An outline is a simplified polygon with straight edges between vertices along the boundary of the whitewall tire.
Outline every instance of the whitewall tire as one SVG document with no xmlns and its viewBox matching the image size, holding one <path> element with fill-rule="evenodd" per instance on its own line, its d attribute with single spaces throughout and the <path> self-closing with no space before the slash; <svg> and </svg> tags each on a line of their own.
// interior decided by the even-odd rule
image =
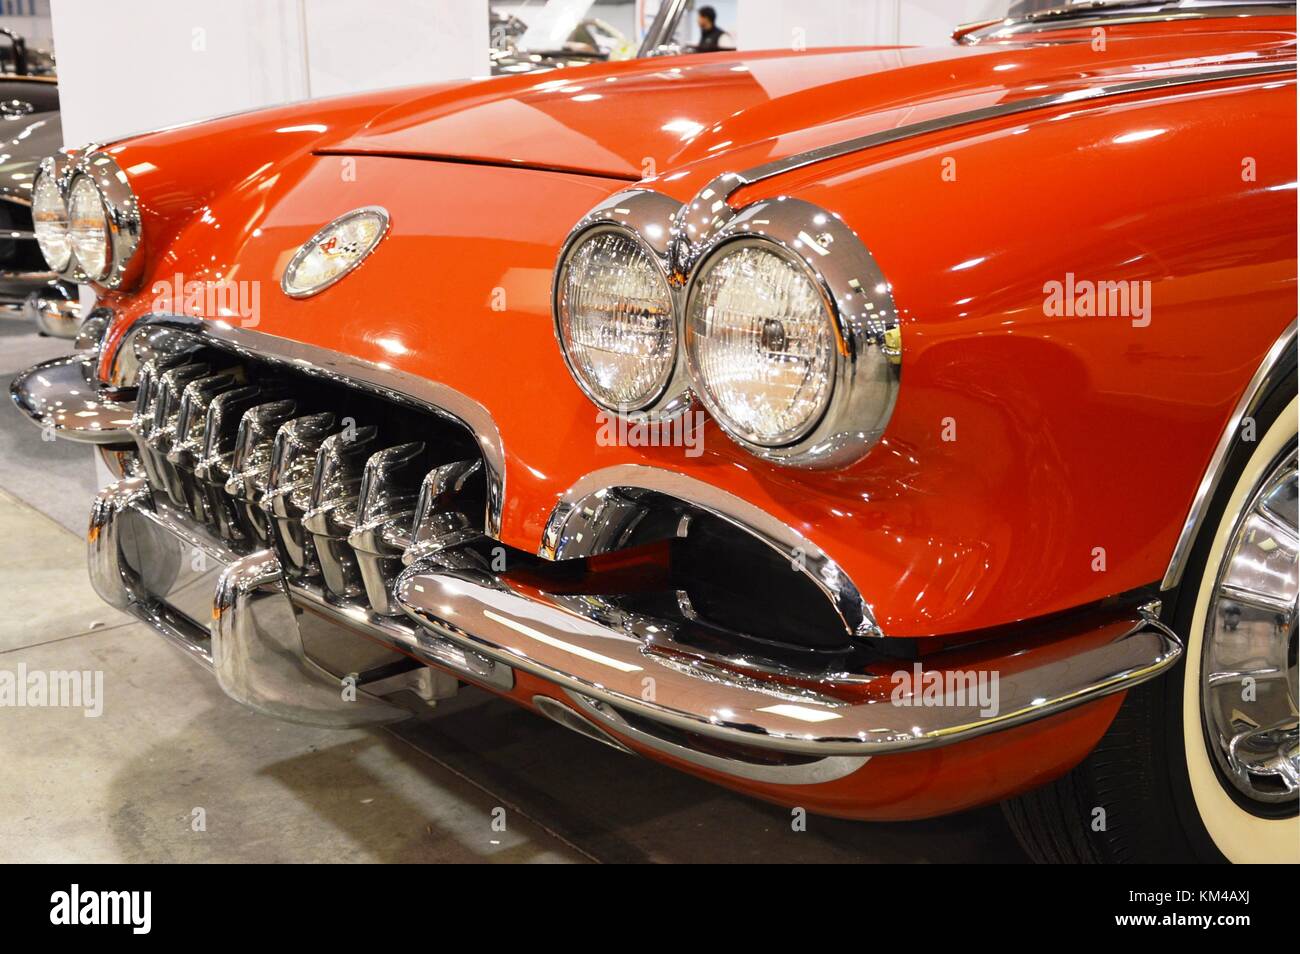
<svg viewBox="0 0 1300 954">
<path fill-rule="evenodd" d="M 1178 588 L 1160 593 L 1163 621 L 1187 642 L 1182 660 L 1166 675 L 1130 690 L 1104 738 L 1081 764 L 1057 781 L 1003 803 L 1004 813 L 1016 837 L 1034 860 L 1042 862 L 1300 862 L 1300 819 L 1297 815 L 1297 665 L 1296 661 L 1297 547 L 1296 457 L 1297 437 L 1296 359 L 1294 349 L 1277 368 L 1271 387 L 1255 401 L 1251 433 L 1241 432 L 1231 448 Z"/>
<path fill-rule="evenodd" d="M 1195 588 L 1195 602 L 1187 638 L 1182 690 L 1183 747 L 1195 810 L 1215 846 L 1229 861 L 1255 863 L 1300 862 L 1300 823 L 1296 818 L 1294 786 L 1287 793 L 1287 779 L 1271 780 L 1260 792 L 1265 797 L 1276 791 L 1272 801 L 1251 796 L 1255 783 L 1244 781 L 1244 791 L 1233 784 L 1231 773 L 1214 754 L 1213 714 L 1206 711 L 1207 661 L 1214 658 L 1214 647 L 1206 643 L 1216 638 L 1233 640 L 1237 660 L 1249 659 L 1259 668 L 1256 674 L 1227 678 L 1229 694 L 1254 696 L 1269 690 L 1257 673 L 1281 668 L 1282 684 L 1273 686 L 1279 707 L 1295 718 L 1294 583 L 1278 582 L 1276 578 L 1287 573 L 1294 582 L 1296 537 L 1293 514 L 1289 512 L 1262 533 L 1267 555 L 1278 565 L 1272 576 L 1273 594 L 1260 594 L 1267 600 L 1291 602 L 1290 617 L 1280 638 L 1292 644 L 1273 654 L 1243 633 L 1250 626 L 1249 613 L 1260 617 L 1259 629 L 1270 625 L 1262 616 L 1282 617 L 1278 607 L 1244 607 L 1247 617 L 1241 620 L 1242 606 L 1230 602 L 1222 610 L 1225 569 L 1229 574 L 1233 559 L 1256 562 L 1260 552 L 1243 552 L 1246 537 L 1259 532 L 1246 525 L 1270 479 L 1276 483 L 1294 463 L 1297 432 L 1297 403 L 1294 399 L 1261 437 L 1234 485 L 1218 524 L 1199 580 L 1186 580 L 1184 586 Z M 1237 717 L 1236 728 L 1262 722 L 1245 702 L 1237 709 L 1229 709 L 1230 695 L 1223 708 Z M 1214 619 L 1213 610 L 1237 616 L 1229 631 Z M 1277 633 L 1265 638 L 1277 642 Z M 1281 656 L 1281 665 L 1269 665 Z"/>
</svg>

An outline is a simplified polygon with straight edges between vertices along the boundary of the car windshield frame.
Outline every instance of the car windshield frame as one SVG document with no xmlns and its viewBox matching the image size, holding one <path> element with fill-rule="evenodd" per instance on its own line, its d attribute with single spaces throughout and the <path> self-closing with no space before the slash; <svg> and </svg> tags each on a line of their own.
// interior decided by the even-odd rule
<svg viewBox="0 0 1300 954">
<path fill-rule="evenodd" d="M 1151 20 L 1170 20 L 1267 14 L 1276 11 L 1277 15 L 1295 14 L 1296 0 L 1080 0 L 1076 2 L 1055 2 L 1034 10 L 1035 0 L 1009 0 L 1005 18 L 977 22 L 958 27 L 953 36 L 966 43 L 975 43 L 985 39 L 1007 38 L 1025 32 L 1068 28 L 1073 24 L 1118 24 Z"/>
</svg>

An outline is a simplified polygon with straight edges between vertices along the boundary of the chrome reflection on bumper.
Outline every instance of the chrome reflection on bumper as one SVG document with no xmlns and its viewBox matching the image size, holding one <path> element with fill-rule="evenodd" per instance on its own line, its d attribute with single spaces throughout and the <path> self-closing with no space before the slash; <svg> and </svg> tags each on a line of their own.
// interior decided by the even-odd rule
<svg viewBox="0 0 1300 954">
<path fill-rule="evenodd" d="M 87 536 L 89 577 L 93 588 L 104 601 L 145 621 L 192 659 L 210 668 L 211 664 L 210 639 L 206 624 L 211 614 L 211 597 L 220 575 L 229 561 L 223 548 L 173 532 L 167 524 L 151 519 L 150 493 L 143 478 L 126 478 L 101 489 L 92 506 Z M 204 593 L 209 594 L 205 608 Z"/>
<path fill-rule="evenodd" d="M 341 683 L 309 659 L 304 649 L 278 557 L 267 549 L 236 560 L 220 575 L 212 607 L 212 660 L 219 685 L 227 695 L 259 713 L 286 721 L 341 728 L 384 723 L 403 719 L 411 713 L 355 687 L 353 699 L 345 700 Z"/>
<path fill-rule="evenodd" d="M 40 331 L 50 336 L 67 339 L 75 339 L 80 329 L 83 317 L 75 286 L 66 286 L 60 282 L 52 282 L 44 290 L 32 292 L 25 300 L 22 307 L 24 317 L 34 322 Z"/>
<path fill-rule="evenodd" d="M 96 496 L 88 530 L 88 562 L 92 586 L 103 600 L 140 618 L 191 658 L 213 671 L 226 694 L 258 712 L 289 721 L 329 727 L 366 726 L 405 717 L 409 712 L 368 693 L 364 681 L 345 699 L 343 682 L 309 659 L 303 647 L 298 616 L 305 609 L 328 625 L 364 634 L 424 662 L 438 665 L 472 682 L 508 689 L 513 685 L 513 671 L 401 620 L 380 618 L 360 607 L 337 606 L 320 592 L 286 586 L 279 558 L 268 549 L 241 556 L 205 529 L 188 520 L 164 499 L 156 499 L 144 478 L 128 478 L 109 485 Z"/>
<path fill-rule="evenodd" d="M 18 375 L 10 386 L 10 396 L 17 407 L 35 426 L 51 429 L 57 437 L 83 443 L 100 444 L 128 444 L 133 440 L 128 431 L 134 409 L 134 399 L 122 400 L 102 388 L 96 379 L 95 368 L 97 357 L 96 352 L 80 352 L 43 362 Z"/>
<path fill-rule="evenodd" d="M 665 740 L 656 727 L 755 749 L 799 756 L 860 757 L 949 744 L 1032 721 L 1137 685 L 1168 669 L 1181 656 L 1182 644 L 1166 627 L 1149 618 L 1123 619 L 1095 631 L 1106 636 L 1083 649 L 1011 672 L 1001 666 L 997 713 L 982 713 L 978 703 L 915 707 L 890 704 L 891 676 L 849 675 L 807 682 L 807 689 L 685 659 L 667 641 L 656 645 L 595 614 L 583 614 L 580 604 L 536 591 L 525 593 L 488 573 L 426 561 L 410 566 L 399 579 L 394 594 L 406 613 L 428 630 L 506 664 L 549 680 L 577 696 L 582 710 L 607 728 L 620 731 L 619 720 Z"/>
</svg>

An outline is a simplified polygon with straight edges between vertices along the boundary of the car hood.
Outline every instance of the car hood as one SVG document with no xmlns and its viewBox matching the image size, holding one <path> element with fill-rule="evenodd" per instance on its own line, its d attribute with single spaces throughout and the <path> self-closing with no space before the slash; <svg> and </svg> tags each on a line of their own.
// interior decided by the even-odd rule
<svg viewBox="0 0 1300 954">
<path fill-rule="evenodd" d="M 1100 52 L 1084 37 L 1047 44 L 956 45 L 937 48 L 868 48 L 682 56 L 597 65 L 537 76 L 507 77 L 436 90 L 386 109 L 356 131 L 318 144 L 318 151 L 448 159 L 576 172 L 632 180 L 651 178 L 695 162 L 756 163 L 898 125 L 1028 97 L 1075 90 L 1104 82 L 1231 67 L 1271 57 L 1294 58 L 1294 36 L 1281 29 L 1229 30 L 1227 20 L 1185 28 L 1114 35 Z"/>
</svg>

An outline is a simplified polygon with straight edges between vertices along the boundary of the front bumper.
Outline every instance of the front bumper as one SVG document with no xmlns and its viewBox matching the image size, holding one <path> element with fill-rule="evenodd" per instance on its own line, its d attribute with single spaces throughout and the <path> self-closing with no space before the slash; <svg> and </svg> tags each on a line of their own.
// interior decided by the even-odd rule
<svg viewBox="0 0 1300 954">
<path fill-rule="evenodd" d="M 639 615 L 597 596 L 552 591 L 535 576 L 489 571 L 468 549 L 475 537 L 432 502 L 428 526 L 449 531 L 442 543 L 409 552 L 385 605 L 330 593 L 330 578 L 307 574 L 289 544 L 303 545 L 294 515 L 254 503 L 271 514 L 269 544 L 235 546 L 222 536 L 224 524 L 197 519 L 229 503 L 230 482 L 213 482 L 214 500 L 195 499 L 192 473 L 168 462 L 164 479 L 129 477 L 106 488 L 95 502 L 89 533 L 90 578 L 103 599 L 134 614 L 213 671 L 226 694 L 259 712 L 294 721 L 334 726 L 374 724 L 399 715 L 373 685 L 383 674 L 361 675 L 355 700 L 341 698 L 338 667 L 326 669 L 308 649 L 323 630 L 352 642 L 375 643 L 465 681 L 504 695 L 602 741 L 653 756 L 768 797 L 810 786 L 831 793 L 824 803 L 811 796 L 804 804 L 850 814 L 862 803 L 865 769 L 878 796 L 881 773 L 916 771 L 932 751 L 966 753 L 943 761 L 949 767 L 988 758 L 1000 738 L 1019 753 L 984 790 L 998 798 L 1022 784 L 1011 765 L 1026 779 L 1066 769 L 1092 745 L 1113 708 L 1093 704 L 1157 676 L 1177 661 L 1182 645 L 1161 623 L 1132 609 L 1101 611 L 991 635 L 976 644 L 903 662 L 881 659 L 850 672 L 805 672 L 704 651 L 673 638 L 677 622 Z M 38 366 L 14 381 L 14 401 L 32 421 L 76 441 L 139 447 L 146 471 L 185 455 L 165 454 L 132 430 L 133 401 L 97 392 L 89 360 L 75 356 Z M 346 560 L 365 534 L 326 535 L 310 520 L 323 559 Z M 405 542 L 387 536 L 379 557 L 401 566 Z M 1025 747 L 1026 732 L 1041 732 L 1042 748 Z M 951 790 L 938 773 L 925 784 Z M 885 817 L 889 807 L 871 806 L 872 817 Z"/>
<path fill-rule="evenodd" d="M 505 579 L 432 561 L 414 563 L 398 580 L 397 600 L 417 624 L 339 606 L 322 593 L 287 586 L 277 554 L 264 550 L 241 557 L 149 490 L 143 478 L 128 478 L 109 486 L 95 500 L 88 535 L 90 578 L 101 598 L 141 619 L 192 659 L 212 670 L 226 694 L 258 712 L 289 721 L 333 727 L 377 724 L 407 715 L 361 685 L 353 701 L 341 700 L 339 679 L 316 664 L 304 649 L 304 627 L 327 626 L 376 641 L 491 691 L 513 694 L 517 671 L 539 677 L 556 691 L 544 697 L 528 689 L 527 696 L 546 715 L 607 742 L 659 754 L 722 778 L 784 787 L 826 784 L 853 774 L 873 756 L 953 744 L 1059 713 L 1153 678 L 1177 660 L 1182 647 L 1159 623 L 1138 618 L 1120 619 L 1005 655 L 1006 646 L 983 661 L 970 657 L 949 662 L 1000 674 L 996 713 L 952 699 L 927 706 L 900 705 L 892 692 L 898 680 L 888 672 L 802 685 L 772 674 L 764 679 L 676 653 L 671 643 L 645 643 L 618 626 L 542 593 L 521 591 Z M 949 672 L 929 662 L 927 672 Z"/>
<path fill-rule="evenodd" d="M 59 437 L 76 442 L 106 445 L 129 444 L 133 441 L 128 430 L 135 407 L 133 394 L 115 394 L 101 388 L 95 373 L 97 356 L 94 352 L 84 351 L 42 362 L 17 376 L 10 386 L 11 398 L 18 409 L 33 423 Z"/>
<path fill-rule="evenodd" d="M 814 681 L 793 679 L 788 674 L 747 672 L 633 635 L 617 619 L 602 619 L 590 601 L 545 594 L 478 570 L 452 566 L 452 556 L 414 563 L 401 576 L 394 594 L 405 613 L 418 624 L 337 605 L 319 591 L 286 586 L 276 553 L 265 550 L 241 557 L 163 500 L 154 499 L 142 477 L 111 484 L 96 498 L 88 536 L 91 581 L 103 599 L 138 616 L 193 658 L 212 668 L 226 693 L 260 712 L 293 721 L 332 725 L 368 723 L 362 707 L 337 707 L 338 679 L 311 665 L 298 638 L 303 615 L 381 642 L 485 688 L 508 692 L 517 671 L 531 674 L 556 687 L 574 711 L 606 733 L 733 777 L 812 782 L 848 774 L 871 756 L 953 744 L 1054 715 L 1152 679 L 1177 661 L 1182 645 L 1161 623 L 1135 615 L 1065 628 L 1047 642 L 1032 638 L 927 661 L 919 672 L 943 676 L 948 689 L 925 705 L 898 694 L 899 672 L 881 672 Z M 995 707 L 962 696 L 947 674 L 997 674 Z M 698 737 L 734 746 L 733 750 L 692 743 Z"/>
<path fill-rule="evenodd" d="M 102 599 L 144 621 L 193 660 L 214 672 L 224 692 L 255 711 L 288 721 L 339 728 L 393 721 L 410 714 L 380 699 L 375 690 L 386 674 L 368 683 L 362 673 L 354 698 L 346 698 L 339 675 L 327 672 L 307 652 L 308 628 L 350 631 L 354 638 L 372 637 L 398 651 L 456 673 L 461 678 L 490 687 L 507 687 L 513 683 L 509 670 L 439 638 L 336 606 L 321 594 L 289 596 L 278 555 L 266 550 L 240 556 L 203 528 L 195 526 L 163 499 L 155 500 L 144 478 L 124 478 L 101 490 L 93 504 L 87 538 L 91 584 Z"/>
<path fill-rule="evenodd" d="M 1160 674 L 1178 659 L 1182 645 L 1160 622 L 1137 615 L 1064 628 L 1049 644 L 1028 639 L 1009 656 L 1005 645 L 930 660 L 918 672 L 907 662 L 891 672 L 840 675 L 813 681 L 775 673 L 745 672 L 641 635 L 585 597 L 577 599 L 547 594 L 477 570 L 422 563 L 409 568 L 398 581 L 396 596 L 405 611 L 427 629 L 479 653 L 562 686 L 588 717 L 621 734 L 634 727 L 632 716 L 679 731 L 779 753 L 828 756 L 871 756 L 959 742 L 1045 717 L 1137 685 Z M 967 673 L 995 687 L 992 704 L 974 697 Z M 918 699 L 938 675 L 944 678 L 939 699 Z"/>
<path fill-rule="evenodd" d="M 26 295 L 22 303 L 22 315 L 36 324 L 41 332 L 49 336 L 68 339 L 76 338 L 82 324 L 83 316 L 76 285 L 57 280 L 36 282 L 37 287 Z"/>
</svg>

